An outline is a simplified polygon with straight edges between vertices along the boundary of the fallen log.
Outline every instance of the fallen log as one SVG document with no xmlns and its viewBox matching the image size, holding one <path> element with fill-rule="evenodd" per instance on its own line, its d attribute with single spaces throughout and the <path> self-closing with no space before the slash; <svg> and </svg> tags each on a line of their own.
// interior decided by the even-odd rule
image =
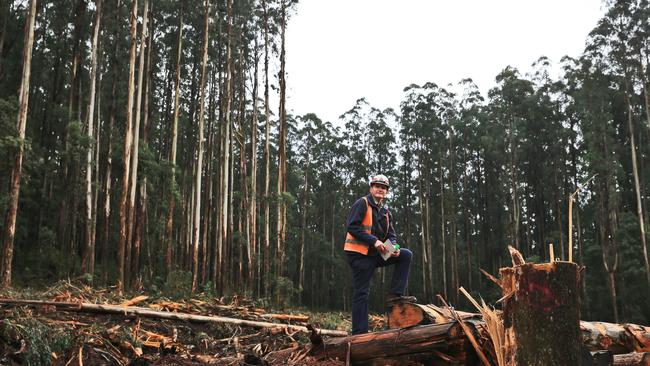
<svg viewBox="0 0 650 366">
<path fill-rule="evenodd" d="M 276 319 L 281 320 L 294 321 L 305 322 L 309 320 L 309 316 L 307 315 L 284 314 L 263 314 L 259 316 L 263 317 L 261 318 Z"/>
<path fill-rule="evenodd" d="M 610 351 L 614 354 L 622 354 L 634 352 L 650 352 L 650 327 L 634 324 L 620 324 L 601 322 L 580 321 L 580 329 L 582 336 L 582 341 L 587 350 L 592 351 L 605 350 Z M 454 320 L 447 309 L 431 304 L 401 303 L 392 305 L 389 309 L 388 316 L 389 328 L 393 329 L 411 327 L 416 325 L 437 324 Z M 463 319 L 471 319 L 480 326 L 482 317 L 480 313 L 459 312 L 459 316 Z"/>
<path fill-rule="evenodd" d="M 587 322 L 581 321 L 580 326 L 583 339 L 583 343 L 587 349 L 591 351 L 600 350 L 608 350 L 615 354 L 623 354 L 631 352 L 639 351 L 634 336 L 628 332 L 626 324 L 617 324 L 601 322 Z M 634 329 L 638 329 L 636 325 L 632 325 Z"/>
<path fill-rule="evenodd" d="M 276 328 L 290 331 L 311 332 L 304 326 L 254 321 L 216 316 L 207 316 L 184 313 L 157 311 L 139 307 L 127 307 L 116 305 L 110 305 L 83 303 L 75 303 L 29 300 L 0 299 L 0 305 L 53 306 L 58 309 L 64 311 L 105 313 L 112 314 L 119 314 L 125 316 L 135 316 L 176 320 L 204 323 L 224 323 L 254 327 L 259 328 Z M 320 334 L 337 337 L 344 337 L 349 334 L 344 331 L 321 329 L 316 329 Z"/>
<path fill-rule="evenodd" d="M 633 353 L 617 355 L 614 355 L 613 366 L 650 366 L 650 353 L 645 352 L 643 353 Z"/>
<path fill-rule="evenodd" d="M 434 324 L 417 326 L 405 329 L 396 329 L 350 336 L 343 338 L 331 338 L 316 346 L 311 350 L 310 355 L 318 359 L 335 358 L 342 361 L 361 362 L 370 362 L 374 360 L 390 359 L 394 361 L 399 360 L 401 355 L 403 361 L 416 354 L 428 354 L 432 358 L 440 358 L 440 355 L 446 355 L 460 364 L 466 364 L 475 358 L 459 324 L 455 322 L 450 322 L 443 324 Z"/>
</svg>

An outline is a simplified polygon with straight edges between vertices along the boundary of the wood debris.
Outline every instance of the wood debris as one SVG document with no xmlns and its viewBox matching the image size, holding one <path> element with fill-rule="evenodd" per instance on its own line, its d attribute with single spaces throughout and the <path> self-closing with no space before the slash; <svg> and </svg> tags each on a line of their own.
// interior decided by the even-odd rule
<svg viewBox="0 0 650 366">
<path fill-rule="evenodd" d="M 208 363 L 215 365 L 244 365 L 246 360 L 260 360 L 257 364 L 281 365 L 292 364 L 342 365 L 337 362 L 327 360 L 320 362 L 310 358 L 300 344 L 309 344 L 307 327 L 313 315 L 269 312 L 240 296 L 234 303 L 204 296 L 185 300 L 158 299 L 144 295 L 123 298 L 110 291 L 97 291 L 89 287 L 67 281 L 57 284 L 44 293 L 32 294 L 12 292 L 12 298 L 0 302 L 0 365 L 47 364 L 62 365 L 200 365 Z M 336 329 L 333 334 L 347 334 Z M 327 334 L 331 331 L 323 329 L 320 333 Z M 279 351 L 293 349 L 288 354 Z"/>
</svg>

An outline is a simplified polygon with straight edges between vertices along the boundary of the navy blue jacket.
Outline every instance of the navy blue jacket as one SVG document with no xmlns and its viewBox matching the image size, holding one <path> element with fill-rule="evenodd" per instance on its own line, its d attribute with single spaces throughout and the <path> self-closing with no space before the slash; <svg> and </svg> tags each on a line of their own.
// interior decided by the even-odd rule
<svg viewBox="0 0 650 366">
<path fill-rule="evenodd" d="M 374 246 L 376 240 L 384 241 L 389 238 L 392 242 L 396 243 L 397 241 L 392 222 L 392 217 L 386 206 L 379 208 L 375 203 L 372 195 L 368 194 L 366 197 L 369 205 L 372 209 L 372 227 L 370 235 L 362 229 L 362 222 L 367 210 L 366 203 L 363 198 L 358 199 L 353 205 L 350 210 L 347 221 L 347 231 L 357 239 L 363 242 L 369 246 L 369 250 L 368 255 L 377 255 L 378 253 Z M 390 218 L 390 220 L 387 219 L 387 214 Z"/>
</svg>

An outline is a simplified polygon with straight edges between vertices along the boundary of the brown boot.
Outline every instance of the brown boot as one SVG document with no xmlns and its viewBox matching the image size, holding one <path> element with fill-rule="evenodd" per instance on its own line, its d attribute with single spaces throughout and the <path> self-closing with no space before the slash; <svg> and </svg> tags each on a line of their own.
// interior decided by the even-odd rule
<svg viewBox="0 0 650 366">
<path fill-rule="evenodd" d="M 387 296 L 386 301 L 388 304 L 401 303 L 413 303 L 417 302 L 417 298 L 413 296 L 406 296 L 395 294 L 391 294 Z"/>
</svg>

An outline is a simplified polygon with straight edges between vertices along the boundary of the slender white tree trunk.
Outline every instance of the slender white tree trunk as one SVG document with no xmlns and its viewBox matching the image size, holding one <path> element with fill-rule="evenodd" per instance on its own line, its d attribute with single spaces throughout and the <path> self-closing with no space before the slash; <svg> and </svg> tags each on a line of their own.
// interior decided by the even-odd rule
<svg viewBox="0 0 650 366">
<path fill-rule="evenodd" d="M 141 117 L 141 110 L 143 91 L 142 87 L 143 83 L 145 59 L 146 51 L 145 53 L 148 29 L 147 25 L 148 19 L 149 0 L 144 0 L 143 20 L 140 43 L 140 51 L 138 69 L 137 92 L 135 110 L 135 120 L 133 126 L 133 140 L 131 156 L 131 165 L 129 191 L 127 239 L 126 246 L 126 282 L 131 283 L 131 272 L 133 257 L 133 242 L 136 216 L 135 213 L 136 209 L 135 200 L 136 196 L 139 154 L 140 125 Z"/>
<path fill-rule="evenodd" d="M 263 235 L 264 245 L 264 295 L 270 296 L 271 272 L 270 229 L 270 136 L 270 130 L 271 126 L 270 121 L 269 92 L 269 41 L 268 18 L 268 12 L 266 0 L 262 0 L 262 4 L 264 13 L 264 20 L 265 54 L 264 58 L 265 80 L 265 89 L 264 94 L 265 102 L 265 143 L 264 152 L 265 166 L 264 189 L 264 231 Z"/>
<path fill-rule="evenodd" d="M 86 218 L 85 227 L 86 241 L 82 263 L 82 272 L 94 275 L 94 246 L 93 223 L 94 219 L 93 212 L 93 191 L 92 182 L 93 160 L 93 148 L 92 145 L 87 149 L 86 158 Z M 90 89 L 87 119 L 87 133 L 89 140 L 93 140 L 94 126 L 94 117 L 97 73 L 98 43 L 98 39 L 101 22 L 103 0 L 96 0 L 96 10 L 92 41 L 91 62 Z"/>
<path fill-rule="evenodd" d="M 192 269 L 193 274 L 192 285 L 192 292 L 196 291 L 198 283 L 199 262 L 198 258 L 200 243 L 200 224 L 201 194 L 201 187 L 203 151 L 204 126 L 205 102 L 205 90 L 206 68 L 208 57 L 209 25 L 209 20 L 210 4 L 209 0 L 204 0 L 205 11 L 204 20 L 204 32 L 202 58 L 200 76 L 199 122 L 198 129 L 197 164 L 196 163 L 195 190 L 194 220 L 193 231 L 193 246 Z"/>
<path fill-rule="evenodd" d="M 178 123 L 180 111 L 180 88 L 181 68 L 182 48 L 183 26 L 183 9 L 181 4 L 181 13 L 179 19 L 178 37 L 176 63 L 175 85 L 174 108 L 173 122 L 171 136 L 171 144 L 170 159 L 171 171 L 167 217 L 166 226 L 166 238 L 167 242 L 166 251 L 166 269 L 168 274 L 173 270 L 173 214 L 175 203 L 175 198 L 174 194 L 175 186 L 175 179 L 177 148 L 177 137 Z"/>
<path fill-rule="evenodd" d="M 123 294 L 125 278 L 125 250 L 127 239 L 127 201 L 129 189 L 129 182 L 132 145 L 133 105 L 133 101 L 135 82 L 135 63 L 137 28 L 137 0 L 132 0 L 132 5 L 130 19 L 130 38 L 131 40 L 129 58 L 129 73 L 127 94 L 126 119 L 123 155 L 124 174 L 122 181 L 122 189 L 120 199 L 120 236 L 118 250 L 118 278 L 117 287 L 118 293 Z"/>
<path fill-rule="evenodd" d="M 37 0 L 30 0 L 24 31 L 23 67 L 20 90 L 19 91 L 19 109 L 17 125 L 18 137 L 20 142 L 14 159 L 10 182 L 9 203 L 7 209 L 4 227 L 4 234 L 3 257 L 0 275 L 0 288 L 6 288 L 11 286 L 12 274 L 12 265 L 15 230 L 16 216 L 19 198 L 22 168 L 22 163 L 24 152 L 24 144 L 28 107 L 31 70 L 31 64 Z"/>
</svg>

